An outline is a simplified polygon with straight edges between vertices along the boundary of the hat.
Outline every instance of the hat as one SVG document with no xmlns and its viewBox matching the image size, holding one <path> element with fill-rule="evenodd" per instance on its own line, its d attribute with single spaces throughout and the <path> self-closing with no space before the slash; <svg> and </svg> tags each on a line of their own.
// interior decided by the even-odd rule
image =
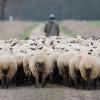
<svg viewBox="0 0 100 100">
<path fill-rule="evenodd" d="M 55 20 L 55 16 L 56 15 L 52 14 L 49 16 L 49 20 Z"/>
</svg>

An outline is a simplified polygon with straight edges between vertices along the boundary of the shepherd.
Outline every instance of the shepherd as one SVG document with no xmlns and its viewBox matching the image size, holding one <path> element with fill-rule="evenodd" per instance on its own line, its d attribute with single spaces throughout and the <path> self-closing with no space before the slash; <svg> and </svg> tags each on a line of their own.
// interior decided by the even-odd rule
<svg viewBox="0 0 100 100">
<path fill-rule="evenodd" d="M 59 25 L 56 20 L 55 15 L 51 14 L 49 17 L 49 19 L 44 28 L 44 32 L 46 33 L 46 37 L 53 36 L 59 36 L 60 31 L 59 30 Z"/>
</svg>

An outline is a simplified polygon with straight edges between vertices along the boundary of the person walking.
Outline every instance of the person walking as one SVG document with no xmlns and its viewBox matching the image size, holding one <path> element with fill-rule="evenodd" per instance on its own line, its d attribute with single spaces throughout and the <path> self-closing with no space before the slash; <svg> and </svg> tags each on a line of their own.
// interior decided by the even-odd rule
<svg viewBox="0 0 100 100">
<path fill-rule="evenodd" d="M 59 26 L 59 25 L 56 20 L 54 15 L 52 13 L 49 17 L 49 19 L 44 28 L 44 32 L 46 33 L 46 37 L 53 36 L 59 36 L 60 31 Z"/>
</svg>

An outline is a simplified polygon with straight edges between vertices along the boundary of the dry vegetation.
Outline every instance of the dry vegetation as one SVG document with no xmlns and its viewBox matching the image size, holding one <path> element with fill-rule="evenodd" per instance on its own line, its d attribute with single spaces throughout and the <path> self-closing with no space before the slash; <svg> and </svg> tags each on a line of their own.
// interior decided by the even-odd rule
<svg viewBox="0 0 100 100">
<path fill-rule="evenodd" d="M 43 29 L 44 25 L 44 22 L 40 22 L 24 21 L 14 21 L 12 22 L 6 21 L 2 22 L 0 22 L 0 39 L 6 39 L 13 38 L 24 39 L 30 35 L 33 34 L 34 36 L 39 35 L 37 36 L 41 35 L 44 35 Z M 59 22 L 60 27 L 61 31 L 61 35 L 67 35 L 68 37 L 71 36 L 76 36 L 76 34 L 80 34 L 82 37 L 86 38 L 91 37 L 91 36 L 96 38 L 100 38 L 100 27 L 99 29 L 100 24 L 99 26 L 100 22 L 99 24 L 100 21 L 88 21 L 90 22 L 84 21 L 79 21 L 69 20 L 65 20 L 67 21 L 63 21 Z M 62 34 L 63 33 L 65 34 Z"/>
<path fill-rule="evenodd" d="M 31 26 L 35 23 L 31 22 L 23 21 L 25 22 L 21 21 L 13 21 L 15 22 L 3 21 L 5 22 L 0 22 L 0 39 L 4 39 L 15 38 L 21 39 L 24 33 L 25 32 L 29 30 L 31 28 L 29 27 L 33 27 Z"/>
</svg>

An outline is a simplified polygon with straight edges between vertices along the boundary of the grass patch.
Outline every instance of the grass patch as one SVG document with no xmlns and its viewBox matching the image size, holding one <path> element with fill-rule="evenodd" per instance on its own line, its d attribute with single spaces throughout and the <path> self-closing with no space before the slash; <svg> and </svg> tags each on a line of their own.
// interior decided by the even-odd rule
<svg viewBox="0 0 100 100">
<path fill-rule="evenodd" d="M 32 31 L 39 23 L 37 23 L 35 22 L 32 26 L 27 29 L 25 29 L 27 30 L 22 33 L 21 34 L 21 39 L 25 39 L 30 36 Z"/>
<path fill-rule="evenodd" d="M 92 21 L 87 21 L 89 25 L 96 27 L 100 27 L 100 20 L 96 20 Z"/>
<path fill-rule="evenodd" d="M 62 27 L 61 26 L 60 31 L 66 35 L 67 36 L 75 37 L 77 34 L 73 32 L 68 30 L 64 27 Z"/>
<path fill-rule="evenodd" d="M 26 30 L 25 32 L 21 33 L 21 39 L 25 39 L 30 36 L 33 29 L 41 24 L 46 23 L 44 22 L 33 22 L 33 25 L 27 29 Z"/>
</svg>

